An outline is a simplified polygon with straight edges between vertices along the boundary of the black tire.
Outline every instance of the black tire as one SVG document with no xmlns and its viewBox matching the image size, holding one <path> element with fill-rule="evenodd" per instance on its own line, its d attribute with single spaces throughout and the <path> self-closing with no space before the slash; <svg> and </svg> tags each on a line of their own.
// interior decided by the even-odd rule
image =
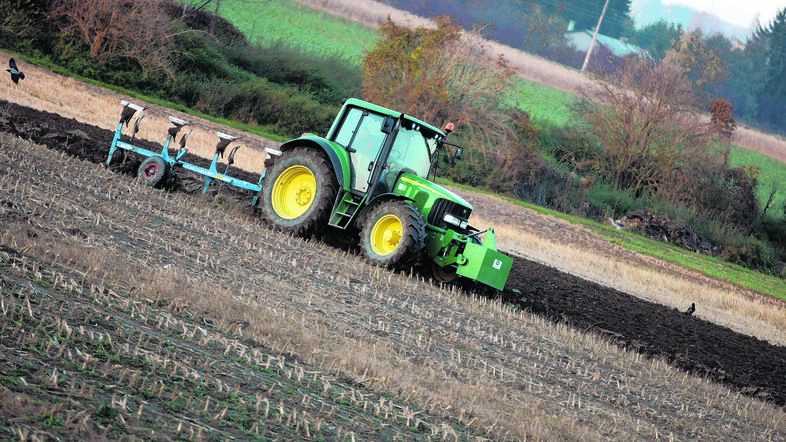
<svg viewBox="0 0 786 442">
<path fill-rule="evenodd" d="M 141 163 L 138 170 L 138 176 L 141 181 L 148 185 L 155 187 L 160 187 L 165 184 L 170 173 L 170 165 L 161 156 L 150 156 Z"/>
<path fill-rule="evenodd" d="M 453 266 L 441 267 L 435 263 L 432 263 L 432 275 L 436 280 L 440 282 L 447 283 L 454 281 L 457 277 L 456 269 Z"/>
<path fill-rule="evenodd" d="M 283 153 L 266 173 L 262 183 L 260 212 L 262 216 L 268 224 L 302 237 L 309 237 L 326 228 L 337 193 L 338 184 L 330 162 L 316 149 L 304 147 L 297 147 Z"/>
<path fill-rule="evenodd" d="M 365 218 L 361 231 L 360 248 L 362 254 L 366 260 L 373 265 L 404 270 L 419 267 L 425 247 L 425 223 L 420 213 L 409 203 L 399 200 L 384 201 L 373 207 Z"/>
</svg>

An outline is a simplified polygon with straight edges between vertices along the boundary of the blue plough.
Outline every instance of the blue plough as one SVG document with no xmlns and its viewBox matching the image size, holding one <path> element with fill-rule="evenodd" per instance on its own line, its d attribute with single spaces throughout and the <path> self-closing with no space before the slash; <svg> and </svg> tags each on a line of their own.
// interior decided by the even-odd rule
<svg viewBox="0 0 786 442">
<path fill-rule="evenodd" d="M 144 116 L 143 112 L 146 108 L 122 99 L 123 110 L 111 144 L 106 165 L 110 164 L 114 155 L 119 148 L 136 153 L 146 157 L 140 166 L 138 172 L 139 179 L 152 186 L 162 186 L 173 176 L 175 168 L 179 167 L 205 177 L 203 193 L 207 193 L 211 183 L 215 180 L 256 193 L 251 206 L 257 205 L 265 172 L 261 173 L 258 181 L 254 183 L 228 175 L 230 167 L 234 162 L 234 155 L 242 145 L 237 145 L 232 149 L 227 157 L 227 164 L 222 173 L 217 170 L 219 165 L 218 158 L 223 156 L 228 146 L 239 138 L 219 131 L 216 132 L 219 139 L 210 167 L 206 168 L 187 162 L 182 159 L 187 152 L 186 143 L 191 131 L 187 132 L 180 138 L 179 147 L 174 156 L 170 155 L 169 151 L 170 145 L 184 126 L 188 126 L 190 122 L 169 115 L 170 126 L 167 131 L 167 136 L 160 152 L 155 152 L 133 144 L 135 137 L 139 130 L 139 125 Z M 127 141 L 123 140 L 122 130 L 137 113 L 138 115 L 133 126 L 133 131 Z M 281 155 L 277 150 L 266 147 L 268 155 Z"/>
</svg>

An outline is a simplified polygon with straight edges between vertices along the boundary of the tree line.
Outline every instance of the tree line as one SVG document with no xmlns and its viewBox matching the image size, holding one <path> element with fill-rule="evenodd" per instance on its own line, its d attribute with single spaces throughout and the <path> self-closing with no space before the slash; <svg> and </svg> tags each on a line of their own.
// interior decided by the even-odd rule
<svg viewBox="0 0 786 442">
<path fill-rule="evenodd" d="M 697 120 L 695 109 L 702 107 L 702 91 L 714 81 L 714 55 L 695 34 L 681 34 L 660 60 L 636 58 L 614 65 L 614 69 L 598 77 L 598 95 L 580 97 L 571 111 L 571 124 L 561 127 L 535 127 L 525 112 L 505 104 L 502 98 L 513 85 L 514 75 L 503 57 L 493 56 L 481 42 L 486 29 L 468 31 L 445 15 L 437 19 L 436 29 L 409 29 L 390 21 L 380 26 L 378 42 L 359 67 L 341 58 L 313 54 L 279 43 L 264 47 L 252 46 L 237 28 L 204 8 L 195 8 L 168 0 L 128 0 L 113 2 L 94 0 L 13 0 L 0 4 L 0 46 L 56 69 L 163 100 L 212 116 L 266 129 L 287 138 L 305 132 L 326 133 L 344 97 L 357 96 L 416 116 L 439 126 L 449 121 L 456 123 L 455 141 L 466 146 L 464 160 L 453 168 L 442 162 L 443 175 L 457 182 L 498 192 L 546 207 L 602 221 L 645 209 L 685 226 L 710 246 L 700 251 L 761 271 L 781 275 L 786 257 L 784 207 L 760 207 L 757 197 L 757 169 L 728 166 L 728 153 L 707 147 L 718 137 L 728 136 L 734 129 L 733 103 L 718 97 L 713 103 L 713 121 Z"/>
<path fill-rule="evenodd" d="M 786 8 L 780 11 L 770 23 L 762 23 L 753 30 L 747 41 L 731 40 L 721 34 L 706 35 L 700 31 L 689 32 L 677 24 L 659 21 L 638 29 L 631 18 L 631 0 L 610 0 L 599 30 L 601 34 L 628 41 L 642 48 L 655 62 L 661 62 L 675 45 L 679 45 L 684 60 L 691 59 L 690 74 L 695 83 L 694 90 L 704 99 L 707 106 L 718 97 L 732 103 L 737 120 L 780 134 L 786 134 L 786 115 L 782 103 L 786 102 L 786 86 L 782 80 L 786 74 Z M 478 0 L 384 0 L 393 6 L 427 17 L 446 15 L 452 18 L 453 22 L 467 29 L 482 27 L 490 38 L 515 48 L 534 53 L 572 67 L 581 68 L 585 53 L 565 44 L 565 34 L 570 25 L 576 31 L 595 30 L 606 0 L 497 0 L 491 9 L 487 2 Z M 597 73 L 612 70 L 608 60 L 613 54 L 607 53 L 593 57 L 588 69 Z M 616 59 L 616 65 L 624 61 Z"/>
</svg>

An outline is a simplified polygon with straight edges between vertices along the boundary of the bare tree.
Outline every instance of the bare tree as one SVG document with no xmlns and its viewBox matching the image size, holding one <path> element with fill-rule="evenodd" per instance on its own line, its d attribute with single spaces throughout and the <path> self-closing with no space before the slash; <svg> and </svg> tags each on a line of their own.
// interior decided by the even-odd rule
<svg viewBox="0 0 786 442">
<path fill-rule="evenodd" d="M 84 41 L 89 47 L 91 57 L 102 59 L 117 57 L 124 57 L 136 60 L 145 71 L 168 68 L 167 59 L 171 42 L 171 35 L 168 19 L 162 8 L 162 3 L 157 0 L 53 0 L 48 17 L 59 22 L 64 33 L 76 36 Z"/>
<path fill-rule="evenodd" d="M 689 195 L 687 181 L 682 173 L 694 162 L 707 157 L 706 146 L 714 126 L 697 114 L 690 82 L 681 68 L 667 63 L 655 64 L 646 60 L 630 60 L 615 75 L 597 77 L 596 86 L 592 91 L 592 98 L 586 90 L 574 106 L 576 117 L 585 123 L 585 131 L 594 138 L 597 148 L 590 156 L 588 165 L 618 189 L 628 189 L 637 194 L 648 192 L 676 201 Z"/>
</svg>

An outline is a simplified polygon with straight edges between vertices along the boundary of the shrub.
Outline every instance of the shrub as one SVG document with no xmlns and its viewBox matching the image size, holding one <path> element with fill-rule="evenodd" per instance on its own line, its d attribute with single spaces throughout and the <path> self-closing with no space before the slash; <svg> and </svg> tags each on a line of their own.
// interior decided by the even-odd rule
<svg viewBox="0 0 786 442">
<path fill-rule="evenodd" d="M 233 77 L 234 71 L 219 47 L 215 43 L 201 34 L 186 32 L 178 35 L 174 40 L 174 50 L 170 57 L 169 63 L 175 76 L 179 78 L 191 78 L 196 77 L 201 80 L 210 81 L 217 79 L 224 79 L 235 82 L 239 80 Z"/>
<path fill-rule="evenodd" d="M 597 154 L 597 150 L 589 141 L 585 133 L 583 133 L 574 126 L 545 126 L 540 130 L 538 143 L 541 155 L 551 162 L 574 170 L 579 173 L 592 173 L 591 162 L 591 158 Z"/>
<path fill-rule="evenodd" d="M 747 235 L 751 233 L 758 219 L 760 210 L 756 189 L 758 184 L 756 177 L 758 171 L 748 167 L 729 168 L 723 164 L 707 161 L 693 164 L 684 174 L 691 203 L 697 213 L 701 213 L 708 218 L 716 218 L 721 222 L 729 225 Z"/>
<path fill-rule="evenodd" d="M 223 18 L 207 11 L 201 8 L 188 8 L 184 9 L 184 6 L 172 0 L 162 0 L 161 5 L 162 9 L 171 20 L 181 20 L 188 29 L 208 33 L 211 37 L 219 42 L 223 46 L 227 45 L 244 47 L 248 45 L 245 35 L 230 22 Z"/>
<path fill-rule="evenodd" d="M 325 56 L 291 47 L 281 41 L 266 47 L 235 47 L 227 49 L 226 54 L 229 62 L 257 76 L 265 78 L 271 82 L 295 87 L 302 92 L 311 94 L 318 102 L 325 104 L 339 104 L 343 98 L 360 96 L 360 87 L 363 71 L 348 59 L 337 56 Z"/>
<path fill-rule="evenodd" d="M 41 21 L 42 13 L 46 6 L 42 0 L 5 0 L 0 3 L 0 47 L 7 48 L 18 51 L 28 50 L 33 47 L 35 40 L 39 38 L 42 30 Z"/>
<path fill-rule="evenodd" d="M 604 216 L 617 219 L 630 212 L 646 208 L 650 205 L 647 198 L 636 198 L 632 191 L 625 189 L 620 190 L 616 189 L 612 185 L 605 183 L 595 185 L 590 189 L 588 198 L 593 205 L 603 210 Z"/>
</svg>

